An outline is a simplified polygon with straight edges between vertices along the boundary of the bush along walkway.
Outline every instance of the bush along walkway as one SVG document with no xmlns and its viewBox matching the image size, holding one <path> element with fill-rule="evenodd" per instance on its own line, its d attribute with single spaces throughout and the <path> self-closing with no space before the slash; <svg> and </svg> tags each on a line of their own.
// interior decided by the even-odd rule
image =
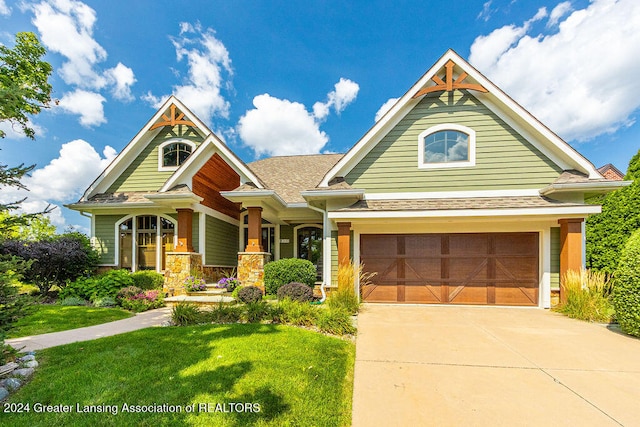
<svg viewBox="0 0 640 427">
<path fill-rule="evenodd" d="M 92 340 L 98 338 L 120 334 L 153 326 L 160 326 L 168 324 L 171 316 L 171 310 L 165 307 L 136 314 L 135 316 L 129 318 L 93 326 L 53 333 L 9 339 L 4 342 L 10 345 L 17 350 L 23 352 L 35 351 L 42 349 L 75 342 Z"/>
</svg>

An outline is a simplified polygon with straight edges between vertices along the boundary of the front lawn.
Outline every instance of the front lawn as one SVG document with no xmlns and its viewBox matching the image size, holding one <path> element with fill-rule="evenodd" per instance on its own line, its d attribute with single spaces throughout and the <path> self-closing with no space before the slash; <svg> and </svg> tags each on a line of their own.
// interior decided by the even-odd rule
<svg viewBox="0 0 640 427">
<path fill-rule="evenodd" d="M 150 426 L 341 426 L 350 425 L 355 346 L 352 342 L 288 326 L 257 324 L 232 324 L 183 327 L 150 328 L 116 336 L 51 348 L 37 353 L 40 365 L 31 381 L 10 398 L 9 404 L 30 405 L 31 413 L 2 413 L 3 423 L 14 426 L 88 425 L 113 426 L 129 425 Z M 125 412 L 124 404 L 142 409 L 145 404 L 150 412 Z M 91 406 L 104 409 L 102 413 L 79 412 Z M 69 405 L 70 413 L 55 413 L 55 409 L 63 409 L 62 405 Z M 34 413 L 36 407 L 42 410 L 42 405 L 51 405 L 46 413 Z"/>
<path fill-rule="evenodd" d="M 50 333 L 73 329 L 105 323 L 126 318 L 133 316 L 133 314 L 119 308 L 102 308 L 78 306 L 42 305 L 36 305 L 33 312 L 16 322 L 16 329 L 10 332 L 9 338 L 13 338 Z"/>
</svg>

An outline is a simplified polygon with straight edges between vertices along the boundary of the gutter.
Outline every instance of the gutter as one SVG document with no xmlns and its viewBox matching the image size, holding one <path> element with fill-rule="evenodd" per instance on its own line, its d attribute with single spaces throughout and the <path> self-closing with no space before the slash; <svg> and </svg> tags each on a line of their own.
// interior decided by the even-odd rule
<svg viewBox="0 0 640 427">
<path fill-rule="evenodd" d="M 555 193 L 576 191 L 595 192 L 607 192 L 612 191 L 631 185 L 634 181 L 603 181 L 599 182 L 590 182 L 574 183 L 552 184 L 539 190 L 540 195 L 546 196 Z"/>
<path fill-rule="evenodd" d="M 328 212 L 325 210 L 309 205 L 308 208 L 321 213 L 323 217 L 323 280 L 320 288 L 322 296 L 320 303 L 323 303 L 327 297 L 325 289 L 327 280 L 331 274 L 331 248 L 329 223 Z"/>
</svg>

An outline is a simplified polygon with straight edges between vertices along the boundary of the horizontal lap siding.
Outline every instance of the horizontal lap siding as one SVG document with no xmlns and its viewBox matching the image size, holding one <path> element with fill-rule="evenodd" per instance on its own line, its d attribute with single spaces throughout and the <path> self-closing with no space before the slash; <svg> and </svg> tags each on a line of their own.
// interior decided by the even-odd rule
<svg viewBox="0 0 640 427">
<path fill-rule="evenodd" d="M 239 231 L 237 226 L 207 215 L 206 219 L 205 242 L 206 247 L 205 258 L 205 265 L 236 266 L 237 262 Z"/>
<path fill-rule="evenodd" d="M 549 230 L 551 230 L 551 263 L 550 267 L 551 279 L 551 289 L 559 289 L 560 287 L 560 227 L 553 227 Z"/>
<path fill-rule="evenodd" d="M 202 142 L 202 138 L 190 127 L 182 125 L 178 125 L 173 128 L 165 128 L 157 135 L 129 165 L 110 187 L 108 191 L 112 193 L 118 192 L 141 191 L 158 191 L 162 186 L 173 173 L 173 171 L 158 171 L 158 146 L 168 140 L 178 138 L 191 141 L 198 145 Z"/>
<path fill-rule="evenodd" d="M 100 255 L 100 264 L 111 265 L 117 264 L 115 257 L 115 250 L 116 246 L 115 235 L 115 225 L 125 215 L 96 215 L 94 220 L 95 222 L 95 233 L 94 246 Z"/>
<path fill-rule="evenodd" d="M 194 212 L 192 218 L 192 245 L 195 253 L 196 252 L 200 252 L 199 231 L 199 217 L 200 213 Z"/>
<path fill-rule="evenodd" d="M 346 177 L 347 183 L 370 192 L 429 191 L 457 191 L 538 188 L 547 185 L 558 177 L 562 170 L 512 129 L 508 125 L 471 95 L 464 95 L 456 90 L 453 102 L 447 103 L 448 93 L 439 98 L 427 96 L 380 141 Z M 452 123 L 466 126 L 476 131 L 476 166 L 470 167 L 431 169 L 418 169 L 418 135 L 430 127 L 445 123 Z"/>
</svg>

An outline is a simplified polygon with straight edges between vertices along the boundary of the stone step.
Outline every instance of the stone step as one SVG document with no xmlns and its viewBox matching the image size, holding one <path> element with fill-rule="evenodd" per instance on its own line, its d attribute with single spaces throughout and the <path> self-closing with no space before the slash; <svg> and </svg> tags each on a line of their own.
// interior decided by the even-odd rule
<svg viewBox="0 0 640 427">
<path fill-rule="evenodd" d="M 214 295 L 222 295 L 226 294 L 226 290 L 224 289 L 217 289 L 211 288 L 213 289 L 208 289 L 204 291 L 191 292 L 187 292 L 187 295 L 193 296 Z"/>
<path fill-rule="evenodd" d="M 170 307 L 173 307 L 175 304 L 183 302 L 190 303 L 201 306 L 212 306 L 220 304 L 221 302 L 224 304 L 230 304 L 235 302 L 235 299 L 229 296 L 221 295 L 181 295 L 169 297 L 164 299 L 165 304 Z"/>
</svg>

